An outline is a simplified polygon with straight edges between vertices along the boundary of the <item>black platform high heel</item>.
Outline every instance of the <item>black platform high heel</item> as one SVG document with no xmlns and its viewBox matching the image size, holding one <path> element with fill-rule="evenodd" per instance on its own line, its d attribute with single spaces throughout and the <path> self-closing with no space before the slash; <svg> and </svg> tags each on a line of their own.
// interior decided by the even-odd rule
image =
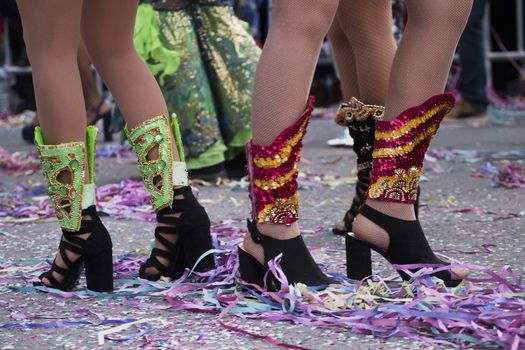
<svg viewBox="0 0 525 350">
<path fill-rule="evenodd" d="M 252 239 L 256 243 L 262 246 L 264 250 L 264 266 L 239 246 L 238 250 L 240 265 L 240 275 L 241 279 L 249 283 L 256 284 L 260 286 L 266 285 L 271 290 L 276 290 L 280 289 L 281 285 L 280 281 L 270 273 L 267 273 L 269 269 L 268 262 L 276 257 L 280 254 L 283 254 L 279 264 L 284 273 L 289 284 L 302 283 L 311 286 L 323 286 L 330 283 L 330 279 L 321 271 L 319 267 L 313 259 L 303 239 L 300 235 L 291 239 L 285 240 L 279 240 L 263 235 L 258 229 L 255 222 L 248 220 L 248 229 Z M 267 277 L 265 281 L 265 274 Z"/>
<path fill-rule="evenodd" d="M 285 225 L 290 225 L 297 221 L 299 199 L 297 189 L 298 166 L 302 147 L 302 142 L 313 108 L 314 99 L 310 98 L 306 111 L 294 124 L 281 132 L 269 146 L 261 146 L 250 142 L 247 146 L 248 167 L 250 180 L 249 193 L 253 207 L 252 216 L 254 220 L 248 221 L 248 229 L 254 243 L 261 245 L 264 250 L 264 264 L 260 263 L 240 247 L 238 249 L 240 265 L 240 276 L 244 281 L 262 286 L 266 283 L 267 287 L 271 289 L 279 289 L 281 282 L 269 273 L 266 282 L 263 277 L 269 270 L 268 262 L 282 253 L 280 265 L 288 283 L 301 283 L 311 286 L 320 286 L 330 283 L 330 279 L 322 272 L 313 259 L 300 235 L 291 239 L 279 240 L 264 235 L 257 229 L 257 224 L 267 223 Z"/>
<path fill-rule="evenodd" d="M 436 133 L 441 121 L 454 105 L 454 97 L 450 94 L 440 94 L 429 99 L 422 104 L 404 111 L 392 121 L 377 121 L 375 135 L 371 184 L 366 195 L 368 199 L 417 205 L 419 196 L 419 182 L 422 172 L 424 157 L 431 140 Z M 404 265 L 411 264 L 434 264 L 438 266 L 448 265 L 433 254 L 418 220 L 410 221 L 398 219 L 382 213 L 365 204 L 359 213 L 388 233 L 389 245 L 386 251 L 368 242 L 360 240 L 349 234 L 346 236 L 347 270 L 348 278 L 361 279 L 372 274 L 370 250 L 374 250 L 383 256 L 392 264 Z M 457 286 L 462 280 L 452 278 L 452 272 L 445 270 L 432 274 L 443 280 L 447 286 Z M 402 279 L 409 280 L 409 274 L 399 270 Z"/>
<path fill-rule="evenodd" d="M 175 115 L 169 118 L 163 114 L 146 120 L 130 130 L 126 125 L 125 131 L 139 162 L 139 170 L 145 186 L 150 193 L 150 199 L 153 207 L 157 214 L 158 225 L 155 231 L 155 238 L 164 248 L 154 248 L 148 260 L 140 268 L 139 277 L 154 281 L 159 279 L 163 276 L 178 279 L 184 272 L 185 268 L 193 268 L 200 256 L 212 248 L 210 229 L 210 221 L 205 210 L 198 202 L 188 184 L 188 177 L 180 131 Z M 194 269 L 200 272 L 215 268 L 214 255 L 206 255 Z M 173 155 L 172 146 L 175 142 L 179 160 L 175 161 Z M 178 236 L 171 240 L 166 237 L 174 235 Z M 167 261 L 164 265 L 159 257 Z M 155 149 L 154 155 L 150 154 Z M 152 273 L 152 269 L 157 271 Z"/>
<path fill-rule="evenodd" d="M 83 216 L 89 215 L 92 219 L 82 219 L 80 229 L 75 232 L 62 230 L 63 236 L 59 245 L 59 252 L 66 268 L 61 267 L 56 264 L 56 258 L 53 262 L 51 269 L 45 272 L 39 276 L 40 282 L 34 282 L 37 286 L 41 285 L 66 291 L 74 288 L 78 283 L 82 270 L 85 269 L 86 283 L 89 290 L 101 292 L 108 292 L 113 290 L 112 257 L 112 243 L 108 232 L 102 223 L 96 211 L 95 205 L 82 211 Z M 80 255 L 75 261 L 71 261 L 67 255 L 67 250 Z M 63 278 L 59 281 L 53 276 L 53 272 L 60 274 Z M 87 239 L 82 239 L 77 236 L 83 234 L 90 234 Z M 48 280 L 49 284 L 41 282 L 44 278 Z"/>
<path fill-rule="evenodd" d="M 195 198 L 190 186 L 173 189 L 173 205 L 160 210 L 157 214 L 157 222 L 167 226 L 158 226 L 155 230 L 155 239 L 159 241 L 165 249 L 154 248 L 148 260 L 140 267 L 139 276 L 145 279 L 155 281 L 164 276 L 176 279 L 181 277 L 186 268 L 195 268 L 195 271 L 202 272 L 215 268 L 214 258 L 211 254 L 203 258 L 196 267 L 195 266 L 200 256 L 212 248 L 210 232 L 210 222 L 207 214 L 204 209 Z M 163 235 L 178 235 L 174 244 Z M 148 268 L 155 268 L 158 273 L 147 273 Z M 169 263 L 165 266 L 159 259 L 159 257 L 166 259 Z"/>
<path fill-rule="evenodd" d="M 360 240 L 349 234 L 346 237 L 347 269 L 347 273 L 348 277 L 356 280 L 360 280 L 372 274 L 371 251 L 372 249 L 384 257 L 389 263 L 398 265 L 419 264 L 434 264 L 438 267 L 450 265 L 436 257 L 429 245 L 424 233 L 418 220 L 410 221 L 398 219 L 384 214 L 366 205 L 365 204 L 359 213 L 386 231 L 389 237 L 389 245 L 386 251 L 366 241 Z M 461 281 L 460 279 L 453 279 L 450 270 L 446 270 L 437 272 L 431 275 L 442 279 L 447 287 L 456 287 Z M 410 280 L 410 276 L 403 271 L 397 270 L 404 281 Z M 411 272 L 417 272 L 419 269 L 412 269 Z"/>
<path fill-rule="evenodd" d="M 94 169 L 96 130 L 95 126 L 88 126 L 86 136 L 86 142 L 74 142 L 51 145 L 45 144 L 41 130 L 38 126 L 35 130 L 35 140 L 40 157 L 41 164 L 48 186 L 48 195 L 63 233 L 59 246 L 59 253 L 66 267 L 59 266 L 55 259 L 50 270 L 41 275 L 35 285 L 42 285 L 63 290 L 69 290 L 75 287 L 82 271 L 85 267 L 87 287 L 91 290 L 99 292 L 108 292 L 113 289 L 112 252 L 112 243 L 108 232 L 101 221 L 96 210 L 95 178 Z M 67 255 L 68 251 L 80 256 L 72 262 Z M 63 277 L 59 279 L 55 278 L 53 272 Z M 90 234 L 85 239 L 78 236 Z M 44 283 L 41 279 L 47 279 L 49 283 Z"/>
</svg>

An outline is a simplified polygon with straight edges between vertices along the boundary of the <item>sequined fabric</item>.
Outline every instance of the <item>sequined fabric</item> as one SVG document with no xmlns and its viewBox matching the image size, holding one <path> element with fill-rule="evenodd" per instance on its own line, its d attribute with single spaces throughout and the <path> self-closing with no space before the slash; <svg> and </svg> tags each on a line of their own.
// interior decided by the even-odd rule
<svg viewBox="0 0 525 350">
<path fill-rule="evenodd" d="M 137 156 L 139 169 L 144 185 L 149 192 L 153 208 L 158 211 L 170 205 L 173 200 L 173 187 L 172 166 L 173 162 L 172 141 L 169 133 L 170 127 L 170 122 L 167 116 L 161 115 L 147 120 L 131 129 L 125 128 L 130 143 L 134 152 Z M 150 153 L 155 154 L 155 157 L 148 157 Z"/>
<path fill-rule="evenodd" d="M 400 202 L 411 204 L 415 202 L 425 154 L 433 137 L 436 133 L 442 120 L 454 105 L 455 101 L 453 95 L 447 93 L 434 96 L 422 104 L 407 110 L 391 121 L 376 121 L 375 141 L 373 155 L 373 163 L 371 184 L 367 194 L 368 198 L 379 200 Z"/>
<path fill-rule="evenodd" d="M 199 1 L 175 1 L 172 7 L 167 3 L 157 14 L 156 19 L 159 30 L 157 38 L 152 38 L 144 33 L 140 40 L 159 40 L 161 49 L 178 54 L 179 63 L 175 72 L 167 74 L 157 68 L 159 62 L 149 59 L 147 53 L 142 55 L 158 78 L 170 112 L 176 113 L 179 119 L 183 144 L 189 169 L 209 166 L 232 158 L 243 149 L 250 136 L 251 110 L 251 89 L 260 52 L 253 39 L 243 27 L 241 22 L 234 14 L 229 1 L 203 0 Z M 222 154 L 218 157 L 206 156 L 208 152 L 215 152 L 222 149 Z"/>
<path fill-rule="evenodd" d="M 84 184 L 88 177 L 87 170 L 87 165 L 86 148 L 84 142 L 73 142 L 54 145 L 45 145 L 41 131 L 38 126 L 35 130 L 35 139 L 40 159 L 40 163 L 46 180 L 48 184 L 48 195 L 51 203 L 55 210 L 55 214 L 58 220 L 59 226 L 70 231 L 78 231 L 81 223 L 82 199 Z M 60 178 L 63 173 L 65 178 L 70 178 L 67 182 Z"/>
<path fill-rule="evenodd" d="M 345 216 L 345 224 L 349 228 L 350 224 L 360 211 L 365 201 L 365 194 L 370 184 L 370 174 L 372 166 L 372 155 L 374 143 L 375 122 L 382 119 L 384 115 L 384 107 L 377 105 L 368 105 L 360 101 L 356 98 L 352 97 L 349 102 L 342 104 L 338 110 L 336 117 L 336 124 L 349 127 L 349 132 L 354 141 L 353 150 L 357 157 L 357 174 L 356 191 L 350 207 Z"/>
<path fill-rule="evenodd" d="M 349 102 L 341 104 L 336 114 L 335 122 L 342 126 L 350 126 L 355 121 L 359 122 L 371 118 L 378 120 L 382 119 L 384 115 L 384 107 L 377 105 L 369 105 L 365 104 L 354 97 L 352 97 Z"/>
<path fill-rule="evenodd" d="M 297 189 L 298 166 L 300 159 L 300 152 L 302 148 L 302 140 L 305 134 L 313 108 L 315 98 L 311 97 L 305 112 L 293 125 L 281 132 L 270 146 L 260 146 L 250 142 L 247 147 L 250 182 L 250 196 L 253 206 L 253 215 L 258 223 L 270 222 L 277 224 L 290 224 L 298 220 L 298 210 L 299 196 Z"/>
</svg>

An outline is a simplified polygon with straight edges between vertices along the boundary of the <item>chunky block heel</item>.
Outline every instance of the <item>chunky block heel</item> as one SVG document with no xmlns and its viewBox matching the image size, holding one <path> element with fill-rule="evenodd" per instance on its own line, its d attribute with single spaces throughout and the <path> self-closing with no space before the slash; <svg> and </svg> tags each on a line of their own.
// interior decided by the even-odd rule
<svg viewBox="0 0 525 350">
<path fill-rule="evenodd" d="M 245 251 L 240 247 L 238 247 L 238 254 L 240 266 L 239 269 L 240 274 L 240 278 L 244 281 L 251 284 L 255 284 L 260 286 L 264 286 L 264 279 L 265 271 L 264 266 L 259 263 L 256 259 Z"/>
<path fill-rule="evenodd" d="M 111 131 L 111 112 L 107 112 L 102 116 L 103 120 L 103 130 L 104 142 L 112 142 L 113 138 L 113 135 Z"/>
<path fill-rule="evenodd" d="M 385 258 L 391 265 L 428 264 L 432 264 L 437 267 L 450 265 L 443 261 L 436 256 L 431 249 L 418 220 L 412 221 L 404 220 L 389 216 L 378 211 L 364 204 L 360 214 L 380 227 L 385 230 L 389 237 L 389 248 L 385 251 L 372 244 L 347 235 L 347 266 L 349 278 L 360 279 L 359 274 L 361 272 L 371 275 L 370 254 L 370 249 L 374 250 Z M 451 272 L 447 270 L 432 273 L 432 275 L 441 279 L 447 287 L 456 287 L 462 280 L 453 278 Z M 412 278 L 404 270 L 397 270 L 400 276 L 404 281 L 408 281 Z M 362 253 L 362 262 L 355 257 Z M 366 257 L 364 251 L 366 246 L 368 249 L 368 257 Z M 415 273 L 419 269 L 411 269 L 410 272 Z"/>
<path fill-rule="evenodd" d="M 139 276 L 154 282 L 164 276 L 173 279 L 178 279 L 183 275 L 185 268 L 192 269 L 202 254 L 213 248 L 210 231 L 210 221 L 204 209 L 198 202 L 192 192 L 191 187 L 186 186 L 173 189 L 173 201 L 171 207 L 164 208 L 157 213 L 157 222 L 164 225 L 156 227 L 155 238 L 162 244 L 163 248 L 154 248 L 149 259 L 140 267 Z M 204 272 L 215 268 L 214 255 L 208 255 L 195 267 L 195 271 Z M 178 235 L 174 243 L 168 239 L 169 235 Z M 145 271 L 151 267 L 155 268 L 156 273 Z M 168 261 L 167 265 L 159 260 L 160 256 Z"/>
<path fill-rule="evenodd" d="M 346 247 L 347 277 L 355 280 L 361 280 L 373 274 L 372 273 L 371 250 L 369 245 L 362 241 L 348 234 L 347 233 L 345 240 Z"/>
<path fill-rule="evenodd" d="M 113 270 L 112 266 L 113 262 L 112 255 L 112 249 L 107 249 L 96 255 L 85 257 L 85 269 L 87 288 L 90 290 L 98 292 L 111 292 L 113 289 Z"/>
<path fill-rule="evenodd" d="M 181 237 L 182 250 L 182 254 L 184 257 L 184 266 L 195 271 L 204 272 L 211 270 L 215 268 L 215 263 L 213 254 L 207 255 L 199 261 L 199 258 L 209 250 L 213 249 L 211 239 L 209 226 L 202 226 L 194 229 L 192 232 Z M 175 278 L 180 278 L 180 274 L 179 276 Z"/>
</svg>

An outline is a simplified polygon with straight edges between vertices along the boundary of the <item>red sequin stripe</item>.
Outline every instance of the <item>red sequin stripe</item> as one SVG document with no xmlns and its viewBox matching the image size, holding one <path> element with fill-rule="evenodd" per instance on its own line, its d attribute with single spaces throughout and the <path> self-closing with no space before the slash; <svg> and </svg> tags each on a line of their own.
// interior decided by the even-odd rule
<svg viewBox="0 0 525 350">
<path fill-rule="evenodd" d="M 419 106 L 407 110 L 402 113 L 393 121 L 376 121 L 376 140 L 374 146 L 374 155 L 370 187 L 366 194 L 368 198 L 379 200 L 409 203 L 414 203 L 425 154 L 432 139 L 446 113 L 454 106 L 454 98 L 452 94 L 440 94 L 432 97 Z M 444 106 L 426 121 L 412 129 L 406 125 L 409 121 L 425 118 L 425 114 L 430 113 L 433 108 Z M 387 139 L 377 139 L 377 132 L 382 133 L 399 134 Z M 424 139 L 416 140 L 424 135 Z M 406 130 L 401 131 L 404 126 Z M 398 150 L 401 154 L 397 154 Z"/>
<path fill-rule="evenodd" d="M 376 138 L 374 145 L 374 149 L 390 148 L 394 148 L 407 143 L 413 141 L 416 136 L 419 135 L 433 126 L 438 126 L 438 127 L 445 115 L 445 112 L 449 110 L 449 108 L 443 108 L 426 121 L 415 127 L 399 137 L 388 139 L 384 138 L 378 139 Z"/>
<path fill-rule="evenodd" d="M 290 198 L 297 192 L 298 184 L 296 180 L 289 182 L 277 189 L 273 190 L 263 190 L 259 188 L 255 188 L 254 191 L 257 199 L 256 206 L 257 214 L 267 205 L 273 203 L 280 198 Z"/>
<path fill-rule="evenodd" d="M 292 149 L 291 154 L 288 160 L 277 168 L 261 168 L 254 165 L 254 178 L 264 180 L 273 180 L 291 171 L 295 163 L 299 162 L 301 157 L 300 152 L 302 148 L 302 142 L 300 142 Z"/>
<path fill-rule="evenodd" d="M 399 114 L 394 120 L 390 121 L 376 121 L 375 131 L 387 132 L 398 129 L 414 118 L 420 116 L 425 113 L 429 110 L 441 104 L 448 104 L 452 108 L 455 104 L 455 98 L 453 94 L 449 93 L 444 93 L 433 96 L 418 106 L 410 108 Z"/>
</svg>

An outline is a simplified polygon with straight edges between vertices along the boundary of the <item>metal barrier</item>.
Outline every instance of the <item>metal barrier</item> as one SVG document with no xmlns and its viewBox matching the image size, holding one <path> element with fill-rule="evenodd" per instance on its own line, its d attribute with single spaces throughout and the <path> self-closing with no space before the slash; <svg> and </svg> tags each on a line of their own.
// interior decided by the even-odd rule
<svg viewBox="0 0 525 350">
<path fill-rule="evenodd" d="M 490 20 L 491 18 L 490 4 L 487 4 L 486 14 L 484 20 L 484 36 L 486 57 L 485 60 L 485 65 L 487 73 L 488 85 L 492 86 L 493 81 L 492 76 L 492 63 L 504 61 L 511 59 L 517 59 L 521 60 L 525 59 L 524 23 L 523 14 L 524 7 L 523 0 L 515 0 L 515 4 L 516 10 L 515 14 L 516 26 L 516 50 L 512 51 L 493 51 L 491 38 L 492 28 Z"/>
</svg>

